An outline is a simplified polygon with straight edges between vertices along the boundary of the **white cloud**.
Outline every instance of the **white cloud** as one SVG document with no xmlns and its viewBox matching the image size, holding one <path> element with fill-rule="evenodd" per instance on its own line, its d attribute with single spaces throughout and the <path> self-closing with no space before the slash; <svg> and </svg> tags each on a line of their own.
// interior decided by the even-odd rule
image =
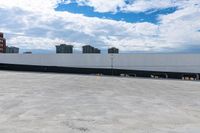
<svg viewBox="0 0 200 133">
<path fill-rule="evenodd" d="M 200 47 L 200 32 L 196 32 L 200 27 L 199 19 L 200 19 L 199 3 L 197 0 L 193 0 L 189 1 L 183 0 L 183 2 L 175 2 L 179 6 L 179 10 L 171 14 L 159 16 L 160 23 L 158 25 L 146 22 L 142 23 L 128 23 L 120 21 L 101 19 L 93 17 L 93 18 L 86 17 L 82 15 L 69 13 L 70 12 L 56 12 L 54 9 L 61 0 L 49 0 L 44 2 L 44 0 L 0 0 L 0 18 L 5 18 L 0 20 L 0 30 L 6 33 L 9 45 L 15 45 L 24 48 L 54 49 L 54 45 L 65 42 L 67 43 L 74 44 L 76 48 L 80 48 L 81 45 L 88 44 L 94 45 L 98 47 L 103 48 L 110 46 L 114 46 L 118 47 L 122 50 L 127 51 L 137 50 L 138 51 L 157 51 L 171 49 L 175 50 L 178 48 L 194 46 Z M 102 7 L 95 6 L 95 10 L 104 12 L 111 11 L 116 12 L 116 6 L 123 6 L 124 2 L 120 0 L 113 3 L 104 1 L 102 4 L 100 0 L 96 2 L 91 0 L 91 5 L 102 5 Z M 144 6 L 137 9 L 137 11 L 149 10 L 149 6 Z M 171 5 L 165 2 L 161 7 L 167 7 Z M 90 0 L 80 0 L 78 1 L 86 2 Z M 154 0 L 150 0 L 147 2 L 151 2 Z"/>
<path fill-rule="evenodd" d="M 130 12 L 143 12 L 147 11 L 151 9 L 159 9 L 173 7 L 177 5 L 175 4 L 177 3 L 173 2 L 173 0 L 135 0 L 132 4 L 124 6 L 122 10 Z"/>
<path fill-rule="evenodd" d="M 185 8 L 189 6 L 192 6 L 196 4 L 199 4 L 200 1 L 198 0 L 126 0 L 130 2 L 127 5 L 125 1 L 125 0 L 109 0 L 108 1 L 102 0 L 74 0 L 80 5 L 85 5 L 95 8 L 93 9 L 97 12 L 105 13 L 103 12 L 111 12 L 115 13 L 118 9 L 119 11 L 132 12 L 144 12 L 152 9 L 156 10 L 157 9 L 163 9 L 172 7 Z M 70 1 L 67 2 L 70 3 Z"/>
<path fill-rule="evenodd" d="M 73 42 L 68 42 L 64 40 L 58 38 L 54 38 L 50 39 L 52 38 L 38 37 L 33 37 L 23 36 L 19 35 L 19 36 L 11 38 L 9 41 L 9 43 L 14 44 L 20 44 L 20 47 L 24 49 L 38 49 L 55 50 L 55 45 L 58 45 L 64 43 L 68 43 L 75 46 L 76 50 L 78 48 L 80 49 L 83 44 L 84 46 L 84 44 Z M 27 44 L 29 44 L 28 48 L 27 45 Z"/>
<path fill-rule="evenodd" d="M 49 1 L 41 0 L 0 0 L 0 4 L 2 8 L 12 9 L 13 8 L 18 8 L 28 11 L 34 11 L 34 12 L 38 11 L 43 12 L 47 12 L 51 11 L 56 7 L 57 3 L 64 1 L 62 0 L 47 0 Z"/>
<path fill-rule="evenodd" d="M 125 4 L 124 0 L 106 0 L 108 1 L 102 0 L 78 0 L 76 1 L 80 4 L 78 5 L 85 5 L 89 6 L 94 7 L 95 11 L 98 12 L 116 12 L 118 7 L 121 7 L 125 5 Z"/>
<path fill-rule="evenodd" d="M 76 0 L 76 2 L 80 5 L 86 5 L 92 7 L 93 7 L 96 12 L 116 12 L 117 10 L 118 9 L 122 11 L 129 12 L 143 12 L 147 11 L 151 9 L 159 9 L 171 7 L 178 6 L 179 0 L 133 0 L 128 0 L 130 1 L 129 4 L 126 4 L 125 0 L 107 0 L 109 1 L 101 0 Z M 186 0 L 182 0 L 184 1 Z"/>
<path fill-rule="evenodd" d="M 181 9 L 176 12 L 172 14 L 160 16 L 161 23 L 160 28 L 160 34 L 161 38 L 165 39 L 176 47 L 200 47 L 200 33 L 196 30 L 200 28 L 199 18 L 200 20 L 200 5 L 192 5 L 188 7 Z"/>
</svg>

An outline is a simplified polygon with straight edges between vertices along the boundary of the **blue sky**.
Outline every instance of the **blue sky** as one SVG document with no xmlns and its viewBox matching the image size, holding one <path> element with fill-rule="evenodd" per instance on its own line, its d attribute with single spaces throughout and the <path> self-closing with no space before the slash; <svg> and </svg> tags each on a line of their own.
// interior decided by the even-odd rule
<svg viewBox="0 0 200 133">
<path fill-rule="evenodd" d="M 78 3 L 76 2 L 71 2 L 73 3 L 66 4 L 62 3 L 58 4 L 58 5 L 55 10 L 57 11 L 61 11 L 65 12 L 66 11 L 77 14 L 83 14 L 84 16 L 91 17 L 96 17 L 106 19 L 110 19 L 118 21 L 123 21 L 131 23 L 142 22 L 159 23 L 158 16 L 163 14 L 163 15 L 172 13 L 176 11 L 178 9 L 175 7 L 171 7 L 160 9 L 150 9 L 144 12 L 125 12 L 121 11 L 115 12 L 106 12 L 102 13 L 94 11 L 94 8 L 89 6 L 82 5 L 78 5 Z"/>
<path fill-rule="evenodd" d="M 34 49 L 44 51 L 55 51 L 55 45 L 62 43 L 74 45 L 75 51 L 80 51 L 82 46 L 90 44 L 103 50 L 105 50 L 109 47 L 115 47 L 119 48 L 121 52 L 196 52 L 200 52 L 200 0 L 111 0 L 107 1 L 103 0 L 37 0 L 0 0 L 0 17 L 4 19 L 0 19 L 0 31 L 4 32 L 9 46 L 16 46 L 22 49 Z"/>
</svg>

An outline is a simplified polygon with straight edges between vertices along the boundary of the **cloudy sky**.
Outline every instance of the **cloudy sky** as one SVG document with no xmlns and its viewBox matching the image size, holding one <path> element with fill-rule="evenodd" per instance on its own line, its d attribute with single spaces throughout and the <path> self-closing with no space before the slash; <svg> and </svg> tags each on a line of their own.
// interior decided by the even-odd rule
<svg viewBox="0 0 200 133">
<path fill-rule="evenodd" d="M 200 52 L 200 0 L 0 0 L 0 31 L 5 33 L 8 45 L 17 46 L 23 49 L 41 49 L 54 50 L 56 45 L 62 43 L 73 44 L 78 51 L 81 47 L 86 44 L 90 44 L 99 48 L 103 49 L 114 46 L 120 48 L 121 51 L 126 52 L 188 52 Z"/>
</svg>

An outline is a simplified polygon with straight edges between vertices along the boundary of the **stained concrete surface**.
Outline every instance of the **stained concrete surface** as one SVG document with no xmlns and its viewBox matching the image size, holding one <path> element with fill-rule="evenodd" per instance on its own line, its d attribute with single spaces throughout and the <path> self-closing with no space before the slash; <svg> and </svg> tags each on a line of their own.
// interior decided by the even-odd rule
<svg viewBox="0 0 200 133">
<path fill-rule="evenodd" d="M 89 133 L 200 133 L 200 82 L 189 81 L 167 80 L 140 79 L 134 78 L 103 77 L 80 75 L 54 74 L 13 72 L 0 71 L 0 133 L 80 133 L 84 132 Z"/>
</svg>

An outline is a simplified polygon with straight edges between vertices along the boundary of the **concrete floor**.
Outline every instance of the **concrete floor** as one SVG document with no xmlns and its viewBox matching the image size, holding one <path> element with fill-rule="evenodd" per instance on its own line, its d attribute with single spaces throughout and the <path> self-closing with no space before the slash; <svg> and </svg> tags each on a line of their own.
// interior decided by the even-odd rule
<svg viewBox="0 0 200 133">
<path fill-rule="evenodd" d="M 139 79 L 135 78 L 102 77 L 93 76 L 58 74 L 30 73 L 12 72 L 0 71 L 0 133 L 80 133 L 84 132 L 93 133 L 200 133 L 200 82 L 188 81 L 166 80 Z"/>
</svg>

